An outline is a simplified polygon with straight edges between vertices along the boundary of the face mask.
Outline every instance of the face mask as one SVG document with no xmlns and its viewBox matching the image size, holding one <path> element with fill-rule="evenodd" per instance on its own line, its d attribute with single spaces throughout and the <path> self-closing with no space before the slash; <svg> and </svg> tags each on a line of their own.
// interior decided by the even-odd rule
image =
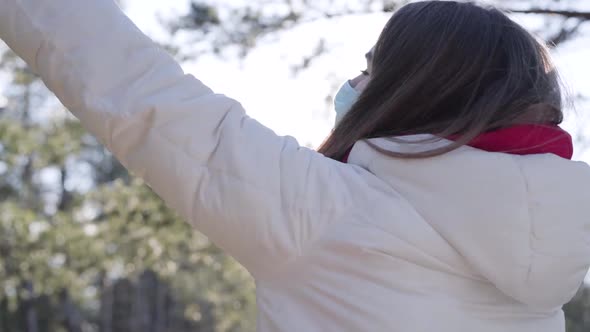
<svg viewBox="0 0 590 332">
<path fill-rule="evenodd" d="M 336 124 L 338 124 L 343 118 L 360 96 L 360 93 L 351 86 L 350 81 L 346 81 L 340 89 L 336 95 L 334 101 L 336 116 Z"/>
</svg>

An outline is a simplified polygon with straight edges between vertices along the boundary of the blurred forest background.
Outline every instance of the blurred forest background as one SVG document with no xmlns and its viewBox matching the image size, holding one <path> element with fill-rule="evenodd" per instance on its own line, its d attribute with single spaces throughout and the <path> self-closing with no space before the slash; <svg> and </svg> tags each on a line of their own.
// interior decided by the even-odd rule
<svg viewBox="0 0 590 332">
<path fill-rule="evenodd" d="M 0 95 L 0 331 L 47 332 L 128 332 L 255 331 L 255 286 L 249 274 L 230 258 L 224 255 L 203 236 L 181 221 L 138 179 L 127 173 L 111 155 L 71 117 L 22 62 L 2 45 L 0 63 L 0 78 L 3 88 Z M 364 66 L 362 56 L 378 35 L 377 23 L 381 26 L 394 11 L 409 0 L 313 0 L 203 1 L 175 0 L 181 9 L 157 18 L 153 38 L 208 84 L 209 77 L 218 91 L 227 87 L 234 96 L 246 93 L 229 85 L 241 83 L 239 75 L 252 74 L 239 69 L 253 62 L 264 63 L 257 75 L 259 88 L 248 89 L 245 104 L 265 108 L 250 101 L 269 94 L 265 87 L 284 84 L 292 99 L 306 99 L 313 107 L 300 113 L 296 110 L 275 111 L 269 99 L 266 111 L 254 110 L 251 114 L 273 128 L 273 119 L 294 116 L 306 126 L 286 127 L 284 122 L 276 122 L 277 130 L 296 136 L 306 145 L 315 146 L 328 132 L 332 122 L 331 97 L 346 76 L 364 68 L 342 68 L 338 75 L 336 66 Z M 588 63 L 569 63 L 581 49 L 590 50 L 590 0 L 505 1 L 497 0 L 489 2 L 514 12 L 514 17 L 549 42 L 564 66 L 588 67 Z M 569 332 L 590 331 L 590 290 L 582 288 L 574 300 L 565 307 Z M 583 156 L 590 138 L 584 135 L 585 122 L 579 114 L 568 126 L 576 133 L 578 156 Z M 571 96 L 579 113 L 584 113 L 590 93 L 574 86 Z M 281 81 L 270 74 L 271 65 L 286 67 Z M 147 5 L 149 1 L 123 0 L 122 7 Z M 343 25 L 358 25 L 357 36 L 340 30 Z M 351 39 L 347 49 L 333 41 Z M 291 52 L 281 40 L 296 41 Z M 328 69 L 328 63 L 353 57 L 358 60 L 344 60 Z M 303 82 L 306 86 L 294 91 L 293 82 Z M 271 56 L 276 49 L 286 51 L 280 56 Z M 236 74 L 236 80 L 230 84 L 226 77 Z M 351 49 L 359 54 L 348 54 Z"/>
</svg>

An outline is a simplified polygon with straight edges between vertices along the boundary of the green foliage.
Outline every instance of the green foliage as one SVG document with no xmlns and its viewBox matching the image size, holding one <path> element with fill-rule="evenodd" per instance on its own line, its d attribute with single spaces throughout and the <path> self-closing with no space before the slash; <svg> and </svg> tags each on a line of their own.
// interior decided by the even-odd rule
<svg viewBox="0 0 590 332">
<path fill-rule="evenodd" d="M 565 305 L 564 309 L 566 317 L 567 328 L 567 332 L 586 332 L 590 330 L 590 288 L 582 287 L 578 293 L 571 302 Z"/>
<path fill-rule="evenodd" d="M 10 51 L 2 57 L 2 69 L 12 73 L 13 80 L 9 90 L 9 108 L 0 114 L 0 272 L 0 331 L 28 330 L 26 316 L 35 313 L 38 331 L 58 331 L 66 328 L 65 311 L 70 300 L 75 308 L 68 311 L 82 315 L 81 321 L 94 331 L 98 331 L 100 312 L 106 309 L 100 299 L 110 287 L 121 287 L 117 280 L 137 280 L 144 271 L 153 271 L 169 288 L 173 300 L 167 310 L 181 311 L 173 316 L 185 320 L 182 326 L 202 326 L 207 331 L 254 331 L 255 306 L 253 281 L 248 273 L 232 259 L 222 253 L 203 236 L 177 217 L 142 181 L 127 174 L 117 162 L 73 119 L 62 110 L 57 117 L 35 120 L 40 112 L 47 112 L 48 91 L 36 88 L 41 84 Z M 79 191 L 72 184 L 84 175 L 91 178 L 82 179 L 91 183 L 89 191 Z M 80 174 L 79 165 L 91 168 L 90 174 Z M 202 325 L 203 321 L 215 326 Z"/>
</svg>

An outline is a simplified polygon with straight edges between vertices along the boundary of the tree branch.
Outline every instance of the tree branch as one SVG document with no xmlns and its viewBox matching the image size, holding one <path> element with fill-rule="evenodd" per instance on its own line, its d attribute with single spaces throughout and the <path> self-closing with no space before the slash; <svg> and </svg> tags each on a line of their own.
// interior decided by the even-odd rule
<svg viewBox="0 0 590 332">
<path fill-rule="evenodd" d="M 590 20 L 590 12 L 585 12 L 565 10 L 558 10 L 546 9 L 532 8 L 534 9 L 522 10 L 507 10 L 512 13 L 535 14 L 540 14 L 559 15 L 568 18 L 579 18 L 585 20 Z"/>
<path fill-rule="evenodd" d="M 559 32 L 549 39 L 547 41 L 550 47 L 554 47 L 568 40 L 577 33 L 579 28 L 581 25 L 583 21 L 579 21 L 575 26 L 568 28 L 564 26 Z"/>
<path fill-rule="evenodd" d="M 575 26 L 569 27 L 563 23 L 559 32 L 554 35 L 547 40 L 548 45 L 554 47 L 565 41 L 569 40 L 570 38 L 578 32 L 580 26 L 585 22 L 590 20 L 590 12 L 577 11 L 569 10 L 559 10 L 547 9 L 534 8 L 526 10 L 507 10 L 511 13 L 534 14 L 555 15 L 563 17 L 565 19 L 573 18 L 577 18 L 579 20 Z"/>
</svg>

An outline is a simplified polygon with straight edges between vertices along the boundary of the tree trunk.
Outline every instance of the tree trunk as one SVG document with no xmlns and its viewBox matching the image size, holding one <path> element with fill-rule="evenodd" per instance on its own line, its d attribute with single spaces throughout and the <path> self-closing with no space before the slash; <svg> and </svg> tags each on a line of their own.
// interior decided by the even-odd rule
<svg viewBox="0 0 590 332">
<path fill-rule="evenodd" d="M 38 317 L 35 306 L 35 297 L 34 290 L 33 286 L 31 282 L 27 281 L 22 285 L 25 291 L 26 297 L 24 300 L 23 305 L 25 319 L 26 329 L 27 332 L 39 332 L 38 323 Z"/>
<path fill-rule="evenodd" d="M 64 318 L 63 324 L 66 331 L 71 332 L 82 332 L 82 328 L 83 320 L 81 315 L 74 303 L 72 302 L 67 289 L 63 289 L 59 294 L 62 313 Z"/>
</svg>

